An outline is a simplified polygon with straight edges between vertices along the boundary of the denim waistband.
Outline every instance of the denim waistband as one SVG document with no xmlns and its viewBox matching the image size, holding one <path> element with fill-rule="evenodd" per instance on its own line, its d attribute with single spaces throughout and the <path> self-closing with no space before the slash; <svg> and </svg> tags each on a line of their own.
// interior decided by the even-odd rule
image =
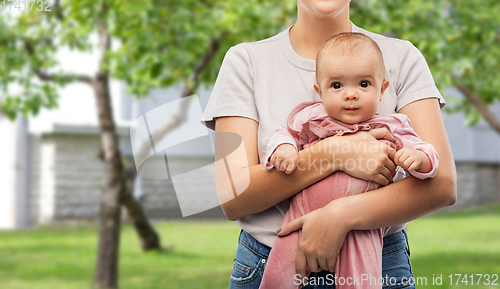
<svg viewBox="0 0 500 289">
<path fill-rule="evenodd" d="M 263 244 L 258 241 L 251 235 L 245 231 L 241 230 L 239 238 L 239 242 L 253 251 L 265 258 L 267 258 L 269 255 L 271 248 Z"/>
<path fill-rule="evenodd" d="M 383 241 L 384 245 L 382 254 L 385 254 L 406 248 L 407 248 L 409 254 L 410 254 L 407 234 L 405 230 L 400 231 L 385 237 L 384 236 Z M 245 231 L 241 230 L 239 238 L 239 242 L 243 245 L 254 251 L 263 257 L 268 258 L 271 248 L 261 243 L 255 239 L 252 235 Z"/>
<path fill-rule="evenodd" d="M 408 238 L 405 230 L 402 230 L 398 232 L 390 235 L 383 238 L 383 245 L 384 243 L 382 255 L 383 254 L 384 255 L 388 253 L 407 248 L 409 255 L 409 249 Z"/>
</svg>

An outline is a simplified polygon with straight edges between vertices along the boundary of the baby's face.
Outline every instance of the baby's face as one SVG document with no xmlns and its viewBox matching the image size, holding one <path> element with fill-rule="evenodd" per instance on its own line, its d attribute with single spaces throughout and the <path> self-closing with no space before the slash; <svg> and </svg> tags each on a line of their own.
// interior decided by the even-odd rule
<svg viewBox="0 0 500 289">
<path fill-rule="evenodd" d="M 333 118 L 349 124 L 358 123 L 369 119 L 377 113 L 378 106 L 384 92 L 387 87 L 388 83 L 380 72 L 374 52 L 368 51 L 362 55 L 340 56 L 324 55 L 319 66 L 320 71 L 318 81 L 315 85 L 316 90 L 320 96 L 325 107 L 326 112 Z"/>
</svg>

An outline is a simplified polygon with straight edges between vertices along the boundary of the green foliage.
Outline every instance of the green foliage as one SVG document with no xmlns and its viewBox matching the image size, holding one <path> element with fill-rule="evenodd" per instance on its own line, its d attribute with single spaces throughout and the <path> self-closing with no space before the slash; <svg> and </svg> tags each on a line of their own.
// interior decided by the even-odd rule
<svg viewBox="0 0 500 289">
<path fill-rule="evenodd" d="M 30 25 L 31 22 L 22 17 L 15 19 L 7 16 L 0 19 L 0 59 L 0 108 L 9 118 L 14 118 L 19 111 L 25 114 L 32 113 L 37 113 L 40 107 L 46 107 L 51 108 L 56 106 L 57 95 L 54 86 L 42 83 L 34 79 L 33 67 L 43 68 L 52 66 L 54 49 L 52 43 L 48 37 L 47 32 L 50 28 L 40 27 L 36 29 Z M 35 56 L 30 57 L 28 52 L 25 48 L 25 41 L 33 41 L 34 35 L 38 33 L 41 45 L 34 50 Z M 33 21 L 38 21 L 40 14 L 34 14 Z"/>
<path fill-rule="evenodd" d="M 185 82 L 207 50 L 213 38 L 222 37 L 218 53 L 201 75 L 200 82 L 206 84 L 214 82 L 223 57 L 229 47 L 243 41 L 253 41 L 271 36 L 290 24 L 296 9 L 294 1 L 282 0 L 265 1 L 261 0 L 236 1 L 192 0 L 173 0 L 169 1 L 149 0 L 121 1 L 117 0 L 66 0 L 60 6 L 54 5 L 51 12 L 28 11 L 16 16 L 7 16 L 0 18 L 0 89 L 0 110 L 12 118 L 19 112 L 36 114 L 41 107 L 53 108 L 57 103 L 57 88 L 77 78 L 68 79 L 68 72 L 62 70 L 56 58 L 57 51 L 66 48 L 80 52 L 99 51 L 97 37 L 98 19 L 102 19 L 112 40 L 112 47 L 105 55 L 105 60 L 101 69 L 109 73 L 112 78 L 125 81 L 133 95 L 144 96 L 153 88 L 166 87 L 175 83 Z M 37 71 L 48 72 L 52 77 L 50 81 L 42 82 L 35 76 Z"/>
<path fill-rule="evenodd" d="M 143 95 L 152 87 L 164 87 L 186 79 L 206 52 L 213 38 L 223 37 L 219 52 L 201 78 L 203 83 L 213 83 L 219 69 L 222 58 L 229 47 L 243 41 L 255 41 L 277 33 L 295 11 L 295 5 L 290 1 L 263 1 L 259 0 L 243 1 L 218 1 L 178 0 L 176 1 L 153 1 L 141 7 L 142 11 L 139 15 L 126 16 L 127 21 L 118 21 L 123 24 L 113 30 L 113 34 L 120 42 L 122 46 L 109 55 L 113 59 L 110 63 L 115 77 L 126 80 L 134 94 Z"/>
<path fill-rule="evenodd" d="M 114 78 L 124 80 L 134 95 L 145 96 L 151 88 L 166 87 L 179 82 L 185 82 L 208 48 L 213 38 L 222 37 L 218 53 L 201 75 L 201 83 L 213 84 L 225 52 L 231 46 L 244 41 L 255 41 L 274 34 L 292 23 L 296 7 L 295 1 L 283 0 L 250 0 L 246 1 L 182 0 L 165 1 L 153 0 L 120 1 L 116 0 L 82 1 L 62 1 L 61 8 L 54 7 L 52 12 L 46 13 L 29 11 L 15 17 L 3 14 L 0 23 L 0 109 L 12 118 L 19 112 L 26 114 L 35 113 L 42 107 L 52 108 L 57 105 L 57 87 L 69 82 L 55 57 L 62 47 L 83 52 L 96 51 L 97 19 L 102 16 L 113 41 L 112 49 L 107 53 L 103 68 Z M 488 105 L 500 99 L 500 83 L 497 79 L 500 68 L 500 2 L 493 0 L 478 1 L 452 0 L 421 1 L 417 0 L 352 0 L 351 17 L 354 23 L 375 32 L 391 34 L 411 41 L 422 51 L 428 62 L 436 82 L 442 93 L 446 93 L 445 87 L 463 85 L 470 91 L 478 94 Z M 448 112 L 464 111 L 472 124 L 480 119 L 479 113 L 463 98 L 453 100 L 449 97 Z M 43 83 L 37 79 L 34 72 L 38 70 L 50 72 L 54 77 L 54 81 Z M 25 43 L 31 43 L 34 49 L 30 52 Z"/>
<path fill-rule="evenodd" d="M 437 0 L 433 1 L 405 0 L 386 1 L 382 0 L 352 0 L 351 17 L 354 23 L 375 32 L 392 34 L 402 39 L 409 40 L 424 54 L 433 74 L 435 81 L 442 93 L 446 93 L 445 87 L 463 85 L 470 91 L 478 94 L 487 105 L 500 100 L 500 81 L 498 81 L 500 68 L 500 2 L 496 0 L 473 1 L 465 0 Z M 466 99 L 462 98 L 452 102 L 451 112 L 455 111 L 464 110 L 471 123 L 477 122 L 480 118 L 478 113 Z"/>
</svg>

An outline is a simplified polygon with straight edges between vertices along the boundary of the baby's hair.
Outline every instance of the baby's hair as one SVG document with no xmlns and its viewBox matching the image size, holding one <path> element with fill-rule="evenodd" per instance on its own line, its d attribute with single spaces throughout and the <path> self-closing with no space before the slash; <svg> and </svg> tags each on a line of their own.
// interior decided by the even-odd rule
<svg viewBox="0 0 500 289">
<path fill-rule="evenodd" d="M 317 55 L 316 62 L 316 80 L 318 80 L 320 72 L 319 66 L 322 59 L 327 54 L 330 56 L 358 55 L 362 57 L 364 52 L 371 50 L 375 52 L 380 70 L 383 80 L 385 77 L 385 68 L 382 53 L 377 43 L 367 36 L 361 33 L 345 32 L 336 35 L 327 40 L 320 49 Z"/>
</svg>

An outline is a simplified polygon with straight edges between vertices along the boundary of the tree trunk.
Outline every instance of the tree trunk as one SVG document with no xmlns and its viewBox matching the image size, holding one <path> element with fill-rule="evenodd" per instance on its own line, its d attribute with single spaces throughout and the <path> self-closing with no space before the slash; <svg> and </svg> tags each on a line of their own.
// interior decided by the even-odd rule
<svg viewBox="0 0 500 289">
<path fill-rule="evenodd" d="M 500 119 L 496 117 L 494 113 L 490 110 L 486 104 L 477 93 L 470 90 L 464 85 L 459 84 L 455 86 L 459 89 L 459 90 L 472 104 L 489 124 L 499 135 L 500 133 Z"/>
<path fill-rule="evenodd" d="M 109 73 L 105 67 L 106 54 L 111 48 L 111 38 L 107 31 L 107 25 L 103 18 L 108 9 L 107 5 L 103 5 L 101 15 L 98 19 L 98 30 L 100 51 L 99 70 L 96 77 L 90 81 L 95 93 L 99 124 L 101 133 L 101 144 L 105 166 L 105 183 L 101 197 L 99 221 L 99 238 L 94 283 L 95 287 L 105 289 L 113 289 L 118 288 L 118 270 L 121 212 L 121 203 L 126 200 L 126 206 L 136 217 L 134 224 L 138 230 L 139 234 L 148 233 L 145 239 L 154 243 L 151 247 L 159 247 L 159 237 L 149 224 L 140 206 L 127 191 L 127 185 L 123 162 L 121 156 L 113 115 L 109 85 Z"/>
<path fill-rule="evenodd" d="M 126 189 L 123 196 L 122 201 L 123 206 L 127 209 L 128 216 L 134 227 L 138 235 L 141 245 L 142 251 L 155 250 L 162 250 L 161 245 L 160 237 L 151 225 L 147 218 L 141 205 L 133 196 L 133 183 L 137 175 L 137 172 L 134 164 L 132 160 L 130 165 L 127 166 L 124 178 L 126 182 Z"/>
<path fill-rule="evenodd" d="M 121 201 L 125 187 L 123 165 L 117 139 L 109 92 L 109 74 L 99 73 L 92 83 L 95 92 L 99 123 L 101 134 L 101 140 L 104 153 L 105 167 L 105 183 L 101 197 L 99 221 L 99 236 L 97 260 L 94 283 L 97 288 L 117 288 L 118 284 L 118 263 L 120 231 L 120 218 L 121 213 L 120 209 Z"/>
<path fill-rule="evenodd" d="M 137 176 L 137 172 L 132 158 L 124 171 L 123 181 L 125 185 L 123 194 L 120 201 L 127 211 L 127 215 L 135 229 L 143 251 L 155 250 L 159 251 L 165 249 L 161 247 L 161 239 L 158 233 L 154 229 L 147 218 L 146 214 L 145 214 L 141 204 L 133 197 L 133 184 Z M 102 146 L 98 155 L 101 160 L 104 161 L 104 152 Z"/>
</svg>

